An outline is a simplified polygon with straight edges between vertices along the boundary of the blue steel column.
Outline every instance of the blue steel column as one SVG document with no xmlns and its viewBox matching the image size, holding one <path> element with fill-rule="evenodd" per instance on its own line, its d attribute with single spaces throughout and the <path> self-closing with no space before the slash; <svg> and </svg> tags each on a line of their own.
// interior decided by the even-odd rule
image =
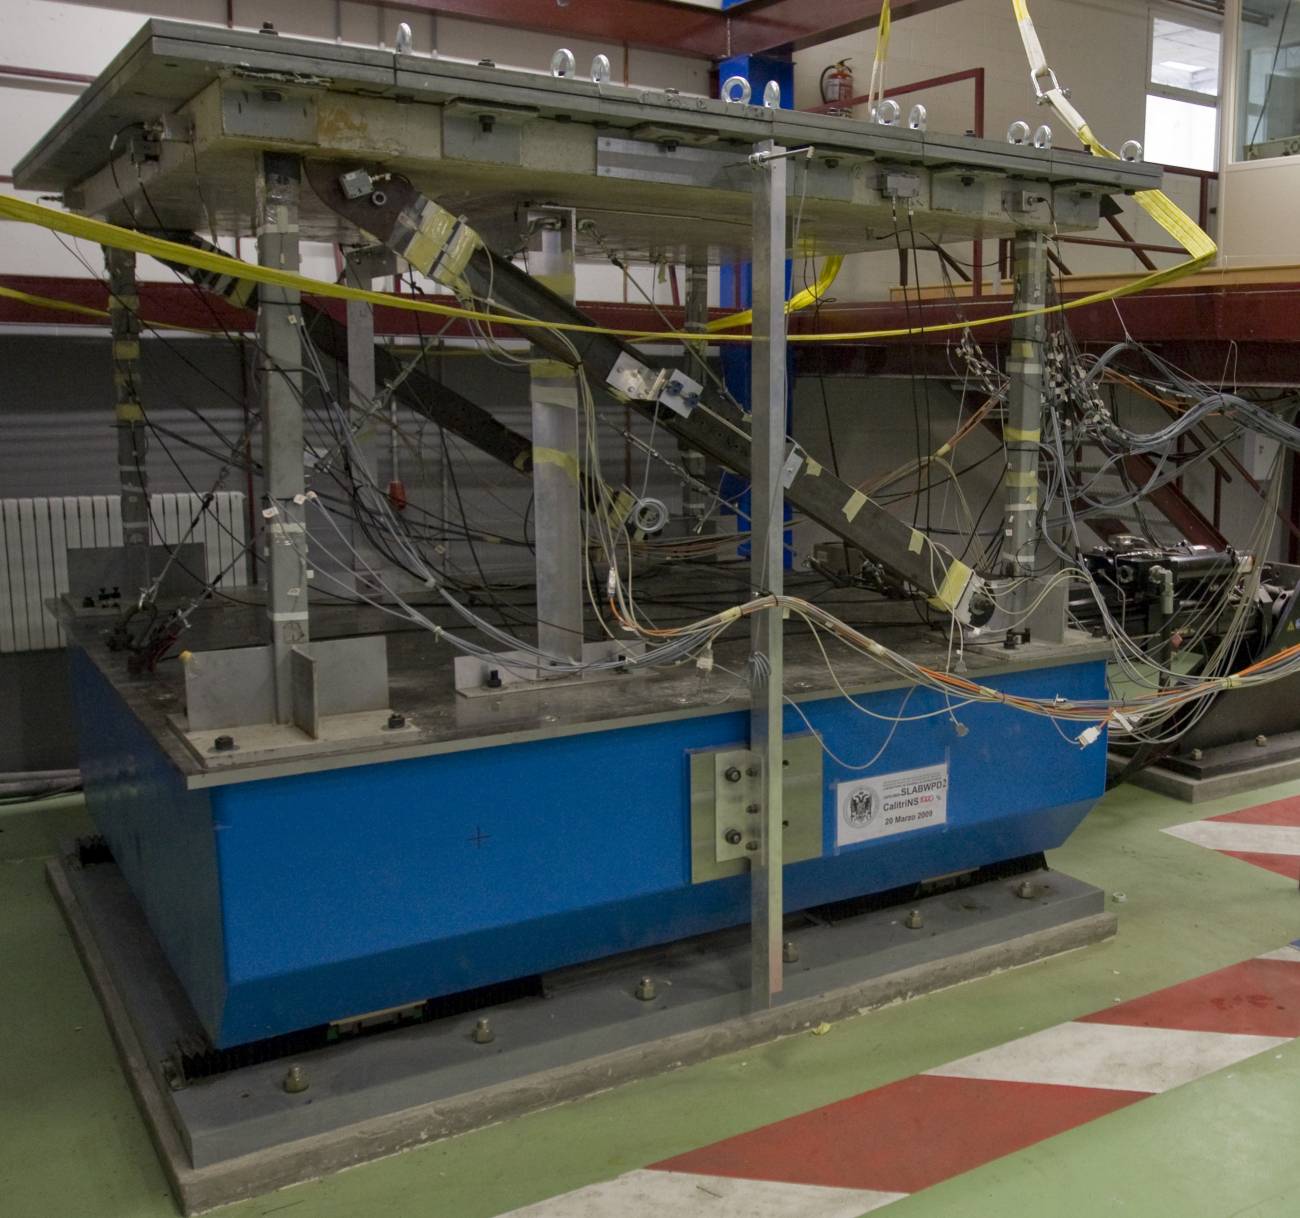
<svg viewBox="0 0 1300 1218">
<path fill-rule="evenodd" d="M 782 466 L 784 462 L 786 427 L 786 359 L 784 273 L 786 234 L 786 159 L 780 157 L 765 161 L 754 170 L 753 197 L 752 490 L 751 593 L 755 596 L 783 592 L 784 550 Z M 752 627 L 750 747 L 759 757 L 761 776 L 759 849 L 751 867 L 751 1003 L 757 1009 L 766 1008 L 783 987 L 782 931 L 783 921 L 782 738 L 783 614 L 779 606 L 754 614 Z M 773 141 L 763 141 L 754 148 L 757 153 L 774 151 Z"/>
</svg>

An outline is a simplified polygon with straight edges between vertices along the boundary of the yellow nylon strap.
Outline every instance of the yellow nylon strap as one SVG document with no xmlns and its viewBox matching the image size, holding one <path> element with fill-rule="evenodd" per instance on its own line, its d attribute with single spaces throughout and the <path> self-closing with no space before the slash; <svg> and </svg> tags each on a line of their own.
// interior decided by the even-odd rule
<svg viewBox="0 0 1300 1218">
<path fill-rule="evenodd" d="M 1074 308 L 1101 299 L 1112 299 L 1178 280 L 1207 264 L 1217 253 L 1217 246 L 1211 238 L 1165 194 L 1158 190 L 1139 191 L 1134 196 L 1137 202 L 1166 232 L 1183 246 L 1190 258 L 1173 267 L 1151 273 L 1121 288 L 1071 302 Z M 1088 150 L 1097 156 L 1116 160 L 1121 159 L 1097 138 L 1086 121 L 1065 95 L 1048 64 L 1025 0 L 1011 0 L 1035 88 Z M 1043 80 L 1050 82 L 1047 88 L 1042 87 Z"/>
<path fill-rule="evenodd" d="M 0 298 L 11 299 L 31 306 L 106 320 L 111 319 L 108 311 L 63 300 L 28 293 L 6 287 L 0 285 Z M 200 333 L 216 333 L 216 329 L 204 329 L 142 319 L 143 324 L 152 327 Z M 128 303 L 127 298 L 123 297 L 123 303 Z"/>
<path fill-rule="evenodd" d="M 546 321 L 439 304 L 419 297 L 381 293 L 252 264 L 221 254 L 162 239 L 98 220 L 52 209 L 11 196 L 0 195 L 0 219 L 27 223 L 104 246 L 129 250 L 176 264 L 332 299 L 351 300 L 440 317 L 480 321 L 516 328 L 604 335 L 635 341 L 750 343 L 753 336 L 742 334 L 618 329 L 591 324 Z M 1218 247 L 1169 201 L 1164 200 L 1175 215 L 1168 215 L 1171 235 L 1179 236 L 1185 224 L 1193 249 L 1200 251 L 1191 262 L 1134 280 L 1120 286 L 1042 308 L 930 325 L 887 329 L 788 335 L 789 343 L 837 343 L 959 332 L 1046 314 L 1063 313 L 1116 299 L 1183 277 L 1212 258 Z M 85 312 L 85 308 L 65 302 L 48 302 L 48 307 Z M 1165 209 L 1143 198 L 1160 192 L 1142 192 L 1136 197 L 1166 215 Z"/>
<path fill-rule="evenodd" d="M 891 7 L 890 0 L 883 0 L 881 7 L 877 28 L 877 34 L 874 61 L 883 65 L 887 59 L 891 30 Z"/>
<path fill-rule="evenodd" d="M 825 259 L 821 272 L 814 284 L 798 292 L 787 301 L 785 308 L 786 315 L 799 311 L 821 300 L 838 275 L 843 263 L 842 255 L 831 255 Z M 752 322 L 752 310 L 745 310 L 708 322 L 705 328 L 707 332 L 712 333 L 749 326 Z"/>
</svg>

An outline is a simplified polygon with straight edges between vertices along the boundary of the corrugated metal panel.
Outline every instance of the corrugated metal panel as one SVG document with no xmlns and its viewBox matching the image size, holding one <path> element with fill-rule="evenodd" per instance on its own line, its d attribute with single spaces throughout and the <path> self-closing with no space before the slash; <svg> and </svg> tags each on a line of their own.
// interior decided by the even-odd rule
<svg viewBox="0 0 1300 1218">
<path fill-rule="evenodd" d="M 122 545 L 120 497 L 112 495 L 0 499 L 0 653 L 57 648 L 64 644 L 62 630 L 45 602 L 69 590 L 67 555 L 68 549 Z M 219 493 L 206 511 L 199 495 L 166 493 L 151 497 L 152 543 L 173 545 L 200 541 L 206 546 L 206 576 L 220 587 L 245 584 L 247 564 L 243 562 L 245 531 L 245 502 L 243 494 Z"/>
</svg>

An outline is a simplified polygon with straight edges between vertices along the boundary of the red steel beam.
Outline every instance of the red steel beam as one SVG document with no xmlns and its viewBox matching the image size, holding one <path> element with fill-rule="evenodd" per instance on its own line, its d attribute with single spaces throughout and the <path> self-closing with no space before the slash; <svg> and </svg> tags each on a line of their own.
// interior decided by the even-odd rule
<svg viewBox="0 0 1300 1218">
<path fill-rule="evenodd" d="M 1126 331 L 1193 375 L 1215 383 L 1221 376 L 1226 354 L 1232 353 L 1240 384 L 1292 386 L 1300 384 L 1300 278 L 1294 283 L 1244 287 L 1191 287 L 1156 291 L 1069 313 L 1069 327 L 1080 344 L 1096 348 L 1122 339 Z M 847 375 L 952 375 L 946 347 L 954 338 L 952 331 L 915 337 L 796 345 L 800 371 Z M 817 312 L 792 316 L 791 329 L 794 333 L 890 330 L 998 315 L 1010 307 L 1005 297 L 957 300 L 828 304 Z M 214 315 L 230 331 L 251 330 L 252 316 L 185 284 L 146 281 L 140 285 L 143 317 L 206 330 L 215 326 Z M 0 275 L 0 287 L 104 309 L 107 303 L 106 287 L 96 279 Z M 653 331 L 663 328 L 663 320 L 646 304 L 590 301 L 582 306 L 597 322 L 619 329 Z M 104 325 L 104 320 L 49 310 L 0 296 L 0 325 Z M 376 332 L 386 336 L 428 334 L 433 320 L 405 310 L 382 307 L 376 311 Z M 977 341 L 988 346 L 1007 341 L 1010 329 L 1006 323 L 974 330 Z M 315 303 L 342 317 L 343 302 L 318 298 Z M 682 310 L 668 306 L 662 310 L 674 326 L 683 324 Z M 469 332 L 455 326 L 447 333 L 460 336 Z M 453 303 L 451 296 L 433 299 Z"/>
<path fill-rule="evenodd" d="M 638 47 L 717 61 L 731 56 L 797 50 L 877 26 L 882 0 L 753 0 L 724 12 L 668 0 L 574 0 L 563 6 L 552 0 L 402 0 L 401 7 L 470 21 L 606 43 L 612 41 Z M 956 0 L 894 0 L 894 20 L 951 4 Z M 387 0 L 359 0 L 378 7 L 388 7 Z"/>
<path fill-rule="evenodd" d="M 727 55 L 740 55 L 797 50 L 873 28 L 878 24 L 882 2 L 878 0 L 750 0 L 726 11 Z M 943 7 L 956 0 L 896 0 L 891 9 L 894 20 Z M 616 8 L 620 0 L 610 6 Z"/>
<path fill-rule="evenodd" d="M 459 19 L 570 38 L 670 52 L 696 58 L 719 59 L 726 55 L 726 17 L 719 11 L 669 0 L 574 0 L 563 7 L 554 0 L 401 0 L 400 7 Z M 377 7 L 388 7 L 386 0 L 359 0 Z M 484 53 L 490 55 L 491 45 L 485 42 Z"/>
</svg>

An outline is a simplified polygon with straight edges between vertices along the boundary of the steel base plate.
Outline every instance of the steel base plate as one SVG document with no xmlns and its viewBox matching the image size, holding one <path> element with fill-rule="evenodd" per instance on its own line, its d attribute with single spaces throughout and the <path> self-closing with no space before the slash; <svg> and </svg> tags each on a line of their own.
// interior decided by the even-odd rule
<svg viewBox="0 0 1300 1218">
<path fill-rule="evenodd" d="M 174 1090 L 168 1065 L 177 1048 L 198 1036 L 197 1021 L 114 863 L 81 866 L 71 854 L 49 864 L 48 877 L 101 1002 L 128 1077 L 182 1210 L 192 1214 L 619 1084 L 1105 939 L 1117 928 L 1098 889 L 1054 872 L 1031 872 L 1032 896 L 1017 896 L 1024 876 L 997 880 L 890 908 L 820 919 L 800 918 L 785 933 L 799 959 L 786 965 L 786 990 L 774 1008 L 750 1012 L 748 932 L 728 932 L 545 977 L 545 994 L 245 1067 Z M 289 1094 L 283 1085 L 290 1065 L 300 1067 L 307 1089 Z M 495 1038 L 481 1045 L 472 1036 L 477 1018 L 488 1015 Z M 653 979 L 655 996 L 645 1001 L 635 995 L 643 977 Z M 904 920 L 909 908 L 919 908 L 924 927 L 909 930 Z"/>
<path fill-rule="evenodd" d="M 1139 787 L 1195 804 L 1243 791 L 1255 790 L 1300 777 L 1300 732 L 1286 732 L 1267 737 L 1261 745 L 1252 739 L 1203 749 L 1200 757 L 1176 756 L 1138 771 L 1127 780 Z M 1113 754 L 1107 759 L 1113 773 L 1122 767 L 1126 758 Z"/>
</svg>

